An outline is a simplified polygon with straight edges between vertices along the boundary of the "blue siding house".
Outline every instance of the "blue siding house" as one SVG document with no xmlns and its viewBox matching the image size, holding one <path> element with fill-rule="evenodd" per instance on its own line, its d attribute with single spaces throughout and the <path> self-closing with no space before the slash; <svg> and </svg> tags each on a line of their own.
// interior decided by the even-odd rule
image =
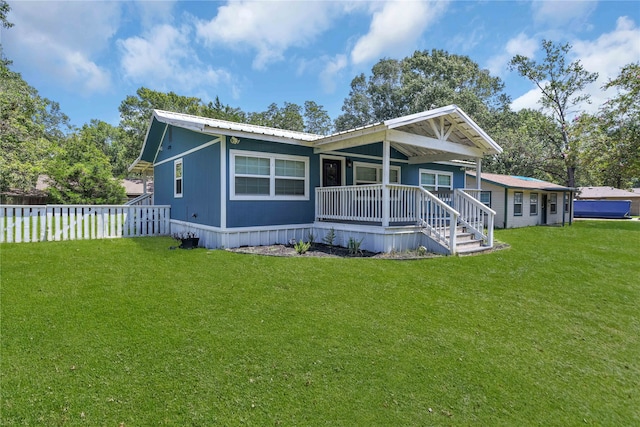
<svg viewBox="0 0 640 427">
<path fill-rule="evenodd" d="M 449 254 L 491 248 L 493 243 L 493 211 L 478 200 L 479 189 L 465 189 L 465 169 L 473 169 L 480 175 L 483 156 L 501 153 L 501 148 L 457 106 L 452 105 L 326 136 L 310 134 L 155 110 L 140 155 L 129 170 L 154 178 L 154 204 L 171 205 L 171 232 L 193 231 L 199 234 L 201 245 L 211 248 L 288 243 L 291 239 L 307 241 L 311 234 L 318 243 L 332 229 L 336 235 L 336 243 L 345 246 L 350 238 L 362 240 L 361 248 L 378 252 L 400 251 L 423 246 L 432 251 Z"/>
</svg>

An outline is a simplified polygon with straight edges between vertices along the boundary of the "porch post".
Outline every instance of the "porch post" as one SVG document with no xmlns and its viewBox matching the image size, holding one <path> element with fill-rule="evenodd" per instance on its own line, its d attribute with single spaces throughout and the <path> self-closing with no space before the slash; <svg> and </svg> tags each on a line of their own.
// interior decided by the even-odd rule
<svg viewBox="0 0 640 427">
<path fill-rule="evenodd" d="M 390 143 L 386 138 L 383 142 L 383 158 L 382 181 L 383 186 L 382 197 L 382 227 L 389 227 L 390 202 L 389 185 L 390 157 Z"/>
<path fill-rule="evenodd" d="M 477 158 L 476 161 L 476 188 L 477 190 L 481 190 L 481 158 Z M 478 196 L 478 200 L 480 198 L 479 194 Z"/>
</svg>

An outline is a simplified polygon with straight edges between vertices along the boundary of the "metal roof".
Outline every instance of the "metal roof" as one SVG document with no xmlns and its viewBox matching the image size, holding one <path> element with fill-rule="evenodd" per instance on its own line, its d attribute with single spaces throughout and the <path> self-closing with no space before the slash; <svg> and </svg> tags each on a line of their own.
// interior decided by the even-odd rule
<svg viewBox="0 0 640 427">
<path fill-rule="evenodd" d="M 522 189 L 560 191 L 569 191 L 573 190 L 572 188 L 541 180 L 533 178 L 527 177 L 506 175 L 481 172 L 481 179 L 503 187 Z M 475 178 L 475 172 L 468 170 L 467 174 Z"/>
</svg>

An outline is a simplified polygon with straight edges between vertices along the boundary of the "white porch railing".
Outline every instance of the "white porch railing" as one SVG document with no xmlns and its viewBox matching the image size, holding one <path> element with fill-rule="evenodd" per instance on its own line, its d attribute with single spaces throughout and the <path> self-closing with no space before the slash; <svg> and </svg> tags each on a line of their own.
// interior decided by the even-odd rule
<svg viewBox="0 0 640 427">
<path fill-rule="evenodd" d="M 416 224 L 423 227 L 423 232 L 444 246 L 451 252 L 455 252 L 456 235 L 455 230 L 459 213 L 433 194 L 417 186 L 408 186 L 391 184 L 387 187 L 389 191 L 389 224 Z M 381 183 L 372 185 L 331 187 L 316 188 L 316 221 L 350 221 L 362 223 L 372 223 L 382 225 L 383 221 L 382 199 L 384 187 Z"/>
<path fill-rule="evenodd" d="M 493 247 L 493 236 L 494 220 L 496 212 L 488 207 L 479 200 L 481 190 L 457 189 L 454 192 L 454 207 L 460 213 L 459 222 L 463 225 L 471 232 L 473 232 L 476 238 L 483 241 L 486 247 Z"/>
<path fill-rule="evenodd" d="M 148 236 L 170 235 L 170 206 L 87 205 L 48 205 L 44 206 L 30 205 L 0 205 L 0 242 L 29 242 L 71 240 Z"/>
</svg>

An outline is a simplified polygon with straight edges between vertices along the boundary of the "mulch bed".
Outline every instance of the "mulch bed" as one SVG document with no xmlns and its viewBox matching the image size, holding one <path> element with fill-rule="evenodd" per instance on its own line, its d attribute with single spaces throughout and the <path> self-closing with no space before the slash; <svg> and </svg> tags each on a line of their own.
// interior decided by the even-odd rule
<svg viewBox="0 0 640 427">
<path fill-rule="evenodd" d="M 366 251 L 361 251 L 355 255 L 351 254 L 347 248 L 336 246 L 331 247 L 325 244 L 318 243 L 314 243 L 310 249 L 304 254 L 298 254 L 293 246 L 280 244 L 260 246 L 247 246 L 236 248 L 228 248 L 227 251 L 238 253 L 269 256 L 290 257 L 322 257 L 345 258 L 368 258 L 389 259 L 408 260 L 440 257 L 444 255 L 429 253 L 420 256 L 416 250 L 399 252 L 381 253 L 377 253 Z M 489 251 L 481 252 L 477 254 L 484 254 L 498 250 L 509 248 L 509 245 L 501 242 L 494 242 L 494 248 Z"/>
<path fill-rule="evenodd" d="M 304 254 L 298 254 L 293 246 L 279 244 L 275 245 L 257 246 L 247 246 L 243 247 L 226 249 L 228 251 L 239 253 L 271 256 L 290 257 L 322 257 L 345 258 L 372 258 L 395 259 L 419 259 L 440 256 L 440 255 L 429 253 L 423 256 L 418 255 L 417 251 L 410 251 L 386 253 L 377 253 L 364 250 L 360 251 L 356 254 L 351 254 L 347 248 L 338 246 L 331 246 L 319 243 L 314 243 L 310 249 Z"/>
</svg>

